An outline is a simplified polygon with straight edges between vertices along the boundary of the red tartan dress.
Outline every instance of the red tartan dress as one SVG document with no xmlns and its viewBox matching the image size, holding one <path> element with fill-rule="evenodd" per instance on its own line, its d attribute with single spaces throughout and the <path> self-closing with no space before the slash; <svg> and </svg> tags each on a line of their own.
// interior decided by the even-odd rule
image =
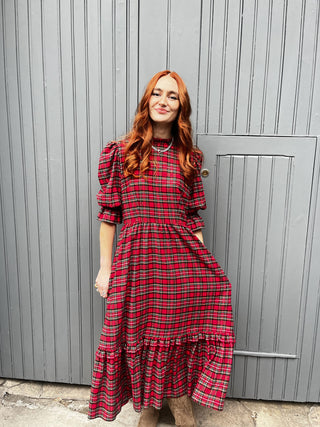
<svg viewBox="0 0 320 427">
<path fill-rule="evenodd" d="M 99 177 L 101 188 L 97 196 L 101 209 L 97 218 L 113 223 L 123 223 L 113 261 L 109 284 L 109 292 L 106 302 L 106 315 L 94 366 L 88 417 L 93 418 L 100 417 L 108 421 L 114 420 L 124 404 L 132 397 L 134 410 L 141 411 L 143 407 L 153 406 L 160 410 L 164 397 L 177 397 L 187 394 L 197 403 L 222 411 L 231 370 L 234 340 L 231 300 L 231 286 L 224 272 L 206 246 L 194 235 L 194 231 L 204 227 L 204 223 L 197 210 L 207 208 L 200 173 L 202 156 L 192 155 L 199 173 L 191 186 L 187 184 L 180 169 L 177 149 L 174 145 L 167 151 L 162 153 L 152 150 L 147 180 L 123 176 L 123 143 L 111 141 L 102 151 L 99 164 Z M 154 139 L 153 145 L 163 148 L 168 146 L 169 140 Z"/>
</svg>

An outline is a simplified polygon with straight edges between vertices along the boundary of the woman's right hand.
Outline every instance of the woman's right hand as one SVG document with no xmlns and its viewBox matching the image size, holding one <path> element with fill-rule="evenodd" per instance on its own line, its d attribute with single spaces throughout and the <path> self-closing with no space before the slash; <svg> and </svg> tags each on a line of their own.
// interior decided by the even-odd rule
<svg viewBox="0 0 320 427">
<path fill-rule="evenodd" d="M 109 280 L 111 272 L 111 269 L 105 268 L 100 268 L 100 269 L 96 278 L 96 282 L 97 288 L 101 296 L 101 297 L 106 298 L 108 294 Z"/>
</svg>

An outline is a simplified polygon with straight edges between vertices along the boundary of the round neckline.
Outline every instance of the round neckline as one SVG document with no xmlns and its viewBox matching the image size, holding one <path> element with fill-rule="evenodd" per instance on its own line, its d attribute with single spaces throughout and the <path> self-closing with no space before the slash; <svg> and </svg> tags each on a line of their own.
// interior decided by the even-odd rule
<svg viewBox="0 0 320 427">
<path fill-rule="evenodd" d="M 170 143 L 172 146 L 171 141 L 172 143 L 172 138 L 153 138 L 151 144 L 155 147 L 160 147 L 164 149 L 168 147 L 169 147 Z"/>
<path fill-rule="evenodd" d="M 172 139 L 173 138 L 157 138 L 153 137 L 153 142 L 159 142 L 170 143 Z"/>
</svg>

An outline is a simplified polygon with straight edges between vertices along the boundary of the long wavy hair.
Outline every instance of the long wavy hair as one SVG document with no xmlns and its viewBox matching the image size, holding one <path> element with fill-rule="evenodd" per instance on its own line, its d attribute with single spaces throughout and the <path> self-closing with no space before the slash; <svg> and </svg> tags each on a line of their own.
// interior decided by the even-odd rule
<svg viewBox="0 0 320 427">
<path fill-rule="evenodd" d="M 152 122 L 149 113 L 149 102 L 154 89 L 159 79 L 164 76 L 169 75 L 176 80 L 178 87 L 179 100 L 180 104 L 178 114 L 172 126 L 172 135 L 174 139 L 174 144 L 178 147 L 180 167 L 185 178 L 188 183 L 192 182 L 197 172 L 196 167 L 196 162 L 192 154 L 196 153 L 202 157 L 202 151 L 193 145 L 192 136 L 192 128 L 190 120 L 191 110 L 190 100 L 186 86 L 181 77 L 175 72 L 165 70 L 159 72 L 152 77 L 147 86 L 138 106 L 131 131 L 124 137 L 125 145 L 125 149 L 124 176 L 129 176 L 146 178 L 145 172 L 150 168 L 149 156 L 152 150 L 152 143 L 153 133 Z"/>
</svg>

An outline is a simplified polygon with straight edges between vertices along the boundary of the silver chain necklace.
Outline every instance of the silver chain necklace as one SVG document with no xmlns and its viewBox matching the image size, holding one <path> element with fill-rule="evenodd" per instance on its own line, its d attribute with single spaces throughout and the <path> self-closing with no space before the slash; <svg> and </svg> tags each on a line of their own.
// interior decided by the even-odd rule
<svg viewBox="0 0 320 427">
<path fill-rule="evenodd" d="M 170 143 L 169 146 L 164 149 L 161 149 L 152 145 L 152 148 L 160 153 L 163 153 L 169 150 L 171 147 L 173 143 L 173 138 L 172 138 Z"/>
</svg>

